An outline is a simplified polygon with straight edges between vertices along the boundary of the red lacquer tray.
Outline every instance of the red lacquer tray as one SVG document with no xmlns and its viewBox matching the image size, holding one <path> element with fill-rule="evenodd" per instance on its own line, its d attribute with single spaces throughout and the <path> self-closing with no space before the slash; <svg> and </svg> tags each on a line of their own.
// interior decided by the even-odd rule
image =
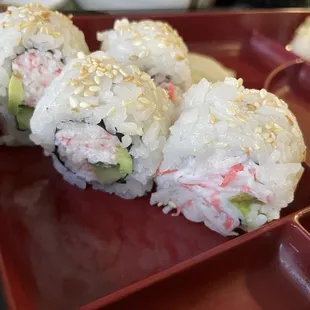
<svg viewBox="0 0 310 310">
<path fill-rule="evenodd" d="M 11 148 L 1 147 L 0 152 L 0 262 L 7 301 L 11 309 L 21 310 L 126 309 L 209 309 L 215 310 L 240 309 L 255 310 L 268 309 L 302 310 L 310 309 L 310 207 L 310 192 L 308 188 L 310 180 L 310 170 L 306 164 L 304 175 L 291 206 L 284 210 L 282 219 L 266 225 L 256 232 L 244 234 L 234 239 L 225 238 L 209 230 L 201 224 L 190 223 L 181 216 L 175 217 L 164 215 L 160 209 L 149 205 L 148 197 L 129 201 L 88 189 L 83 191 L 66 183 L 54 170 L 49 159 L 44 157 L 40 148 Z M 305 11 L 252 11 L 248 12 L 225 12 L 147 16 L 167 21 L 178 30 L 188 44 L 190 50 L 215 57 L 243 78 L 246 86 L 252 88 L 262 88 L 268 80 L 268 88 L 287 101 L 298 118 L 308 146 L 310 145 L 310 107 L 307 100 L 310 96 L 310 69 L 308 64 L 296 64 L 273 75 L 276 69 L 286 63 L 293 63 L 298 57 L 286 51 L 285 46 L 291 38 L 293 31 L 309 13 Z M 84 32 L 92 50 L 97 49 L 96 31 L 111 27 L 116 16 L 95 16 L 78 16 L 73 20 Z M 131 16 L 132 20 L 146 16 Z"/>
</svg>

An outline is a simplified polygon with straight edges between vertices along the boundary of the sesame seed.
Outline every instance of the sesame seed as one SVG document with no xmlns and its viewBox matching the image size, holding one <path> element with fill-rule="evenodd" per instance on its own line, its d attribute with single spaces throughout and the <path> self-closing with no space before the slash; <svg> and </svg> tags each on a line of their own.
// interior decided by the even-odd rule
<svg viewBox="0 0 310 310">
<path fill-rule="evenodd" d="M 290 117 L 286 115 L 285 114 L 286 119 L 291 126 L 295 125 L 294 124 L 294 123 Z"/>
<path fill-rule="evenodd" d="M 249 148 L 247 147 L 241 147 L 242 150 L 246 153 L 250 152 L 249 151 Z"/>
<path fill-rule="evenodd" d="M 237 87 L 240 88 L 243 84 L 243 79 L 241 78 L 240 77 L 237 81 Z"/>
<path fill-rule="evenodd" d="M 99 72 L 97 69 L 96 74 L 98 77 L 102 77 L 106 74 L 104 72 L 100 71 Z"/>
<path fill-rule="evenodd" d="M 84 92 L 84 96 L 86 97 L 90 97 L 95 95 L 95 93 L 89 90 L 87 90 Z"/>
<path fill-rule="evenodd" d="M 272 129 L 273 127 L 273 122 L 268 122 L 265 126 L 266 129 Z"/>
<path fill-rule="evenodd" d="M 151 79 L 149 75 L 145 73 L 144 72 L 141 76 L 141 80 L 146 81 L 150 80 Z"/>
<path fill-rule="evenodd" d="M 74 94 L 78 95 L 78 94 L 82 93 L 84 89 L 84 85 L 80 85 L 82 86 L 77 87 L 74 92 Z"/>
<path fill-rule="evenodd" d="M 118 65 L 114 65 L 112 66 L 114 70 L 115 69 L 119 70 L 120 68 L 120 66 Z"/>
<path fill-rule="evenodd" d="M 261 98 L 264 99 L 266 97 L 267 93 L 268 92 L 264 89 L 261 89 L 259 92 Z"/>
<path fill-rule="evenodd" d="M 256 106 L 252 104 L 247 104 L 247 109 L 251 111 L 255 111 L 256 110 Z"/>
<path fill-rule="evenodd" d="M 118 73 L 118 71 L 114 69 L 112 70 L 112 74 L 116 76 Z"/>
<path fill-rule="evenodd" d="M 134 82 L 137 86 L 143 86 L 143 85 L 139 80 L 135 79 Z"/>
<path fill-rule="evenodd" d="M 78 52 L 77 55 L 77 57 L 81 59 L 85 59 L 85 54 L 82 52 Z"/>
<path fill-rule="evenodd" d="M 259 150 L 260 148 L 258 144 L 254 144 L 253 147 L 255 150 Z"/>
<path fill-rule="evenodd" d="M 78 100 L 71 96 L 69 98 L 70 106 L 74 108 L 76 108 L 78 105 Z"/>
<path fill-rule="evenodd" d="M 136 61 L 138 58 L 139 57 L 135 55 L 131 55 L 130 57 L 129 55 L 129 60 L 134 61 Z"/>
<path fill-rule="evenodd" d="M 226 110 L 228 114 L 229 112 L 229 114 L 234 116 L 235 114 L 235 110 L 232 108 L 227 108 Z"/>
<path fill-rule="evenodd" d="M 82 74 L 77 78 L 80 80 L 82 80 L 89 77 L 89 73 L 88 72 L 84 74 Z"/>
<path fill-rule="evenodd" d="M 215 145 L 219 148 L 224 148 L 228 146 L 228 144 L 226 143 L 220 142 Z"/>
<path fill-rule="evenodd" d="M 98 92 L 100 89 L 100 87 L 96 86 L 90 86 L 89 89 L 91 92 Z"/>
<path fill-rule="evenodd" d="M 79 81 L 74 79 L 69 83 L 73 86 L 78 86 L 79 85 Z"/>
<path fill-rule="evenodd" d="M 260 104 L 257 102 L 255 102 L 254 105 L 256 108 L 260 108 Z"/>
<path fill-rule="evenodd" d="M 266 142 L 270 143 L 274 141 L 272 138 L 268 138 L 267 140 L 266 138 Z"/>
<path fill-rule="evenodd" d="M 83 80 L 82 83 L 84 85 L 89 86 L 93 85 L 93 81 L 92 81 L 88 79 L 89 80 Z"/>
<path fill-rule="evenodd" d="M 106 70 L 111 71 L 112 69 L 112 65 L 111 64 L 107 64 L 105 67 Z"/>
<path fill-rule="evenodd" d="M 89 73 L 92 73 L 96 71 L 97 67 L 97 65 L 93 64 L 95 65 L 90 66 L 88 70 Z"/>
<path fill-rule="evenodd" d="M 151 102 L 146 98 L 142 96 L 137 99 L 142 103 L 147 104 L 148 104 Z"/>
<path fill-rule="evenodd" d="M 247 120 L 247 118 L 241 115 L 235 115 L 236 118 L 243 122 L 246 122 Z"/>
<path fill-rule="evenodd" d="M 80 102 L 80 107 L 83 108 L 87 108 L 91 105 L 87 102 Z"/>
<path fill-rule="evenodd" d="M 101 78 L 100 77 L 96 75 L 94 78 L 95 83 L 98 85 L 102 84 L 101 83 Z"/>
<path fill-rule="evenodd" d="M 272 140 L 276 139 L 276 136 L 274 132 L 271 132 L 270 134 L 272 139 L 274 139 Z"/>
<path fill-rule="evenodd" d="M 114 75 L 110 72 L 105 72 L 105 75 L 111 79 L 115 78 L 114 77 Z"/>
<path fill-rule="evenodd" d="M 216 118 L 214 114 L 210 114 L 210 120 L 211 124 L 215 124 L 216 122 Z"/>
<path fill-rule="evenodd" d="M 272 106 L 276 106 L 276 101 L 274 100 L 268 100 L 267 103 L 267 105 Z"/>
<path fill-rule="evenodd" d="M 124 78 L 124 81 L 127 82 L 131 82 L 135 79 L 134 78 L 133 76 L 128 76 Z"/>
<path fill-rule="evenodd" d="M 175 203 L 174 202 L 170 200 L 169 202 L 168 200 L 168 204 L 171 208 L 176 209 L 177 207 Z"/>
<path fill-rule="evenodd" d="M 275 128 L 273 132 L 277 135 L 284 130 L 282 129 L 276 128 L 276 130 Z"/>
<path fill-rule="evenodd" d="M 143 58 L 146 57 L 146 51 L 143 51 L 139 53 L 139 58 Z"/>
<path fill-rule="evenodd" d="M 125 77 L 127 77 L 127 73 L 122 69 L 119 69 L 119 71 L 121 74 L 122 75 Z"/>
<path fill-rule="evenodd" d="M 156 205 L 159 207 L 163 206 L 163 202 L 160 202 Z"/>
<path fill-rule="evenodd" d="M 183 61 L 185 59 L 184 55 L 178 55 L 174 58 L 178 61 Z"/>
<path fill-rule="evenodd" d="M 108 71 L 107 70 L 106 68 L 99 66 L 97 68 L 96 74 L 97 72 L 97 71 L 104 72 Z"/>
<path fill-rule="evenodd" d="M 138 40 L 140 41 L 134 41 L 133 44 L 135 46 L 139 46 L 143 44 L 142 41 Z"/>
</svg>

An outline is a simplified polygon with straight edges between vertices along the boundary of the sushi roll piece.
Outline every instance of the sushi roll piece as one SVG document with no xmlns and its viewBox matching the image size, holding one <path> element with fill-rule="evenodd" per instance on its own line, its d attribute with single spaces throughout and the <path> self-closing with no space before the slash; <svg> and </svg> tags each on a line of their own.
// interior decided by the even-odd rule
<svg viewBox="0 0 310 310">
<path fill-rule="evenodd" d="M 29 122 L 38 101 L 42 96 L 46 87 L 50 84 L 52 80 L 60 74 L 63 68 L 68 61 L 75 57 L 78 51 L 89 52 L 82 32 L 75 26 L 69 18 L 57 12 L 50 11 L 38 4 L 28 4 L 21 7 L 9 7 L 6 12 L 0 14 L 0 134 L 0 144 L 15 145 L 30 144 L 29 135 Z"/>
<path fill-rule="evenodd" d="M 116 194 L 128 199 L 143 195 L 152 188 L 154 176 L 158 167 L 162 160 L 162 150 L 175 116 L 175 106 L 169 99 L 165 91 L 156 87 L 151 77 L 134 66 L 121 65 L 101 50 L 88 56 L 82 53 L 65 68 L 60 76 L 53 81 L 39 102 L 31 120 L 32 140 L 37 144 L 42 146 L 47 153 L 52 155 L 55 167 L 64 177 L 67 181 L 84 189 L 89 183 L 94 188 Z"/>
<path fill-rule="evenodd" d="M 139 67 L 143 71 L 147 72 L 154 80 L 156 85 L 165 89 L 174 103 L 179 103 L 183 94 L 191 85 L 191 72 L 188 59 L 187 60 L 188 51 L 187 47 L 182 39 L 174 29 L 166 23 L 159 21 L 146 20 L 129 22 L 127 18 L 115 21 L 113 30 L 110 30 L 97 33 L 97 38 L 101 42 L 101 49 L 121 62 L 127 64 L 133 64 Z"/>
<path fill-rule="evenodd" d="M 310 61 L 310 17 L 307 17 L 303 23 L 297 28 L 294 34 L 292 41 L 288 44 L 287 49 L 291 51 L 297 55 L 298 56 L 306 60 L 306 61 Z"/>
<path fill-rule="evenodd" d="M 305 158 L 306 147 L 295 117 L 290 111 L 286 103 L 264 90 L 247 89 L 242 87 L 242 79 L 226 78 L 224 82 L 210 83 L 204 79 L 198 84 L 193 86 L 184 97 L 180 117 L 171 128 L 171 134 L 164 149 L 164 158 L 156 176 L 157 190 L 151 197 L 151 204 L 165 207 L 164 212 L 174 211 L 173 215 L 183 214 L 189 221 L 202 222 L 211 229 L 223 235 L 234 235 L 236 227 L 248 231 L 256 229 L 266 223 L 279 218 L 281 209 L 286 207 L 293 200 L 294 192 L 303 172 L 302 162 Z"/>
</svg>

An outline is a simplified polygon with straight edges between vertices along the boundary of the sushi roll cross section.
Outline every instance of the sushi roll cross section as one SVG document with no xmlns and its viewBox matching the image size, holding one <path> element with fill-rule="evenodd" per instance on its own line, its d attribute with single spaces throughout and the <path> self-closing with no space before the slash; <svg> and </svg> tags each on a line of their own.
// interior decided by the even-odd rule
<svg viewBox="0 0 310 310">
<path fill-rule="evenodd" d="M 281 209 L 286 207 L 293 199 L 295 190 L 303 171 L 302 163 L 305 158 L 306 147 L 296 119 L 285 102 L 265 90 L 248 89 L 243 86 L 242 79 L 226 78 L 224 82 L 210 83 L 204 79 L 197 85 L 193 85 L 184 97 L 180 117 L 171 128 L 171 134 L 164 148 L 164 158 L 156 176 L 157 191 L 151 195 L 151 204 L 165 207 L 164 212 L 173 211 L 175 216 L 181 213 L 189 220 L 195 222 L 202 222 L 211 229 L 223 235 L 234 235 L 236 227 L 248 231 L 256 229 L 266 223 L 279 218 Z"/>
<path fill-rule="evenodd" d="M 64 68 L 60 76 L 52 82 L 39 102 L 31 120 L 32 140 L 43 147 L 47 153 L 52 155 L 55 167 L 64 177 L 67 181 L 85 189 L 88 183 L 94 188 L 117 194 L 125 198 L 132 198 L 143 195 L 152 188 L 154 175 L 162 160 L 162 150 L 167 138 L 169 130 L 175 119 L 175 107 L 164 90 L 156 86 L 149 75 L 139 70 L 136 66 L 119 64 L 115 59 L 100 50 L 87 56 L 83 53 L 79 53 L 77 58 Z"/>
<path fill-rule="evenodd" d="M 29 122 L 38 101 L 42 96 L 46 88 L 61 72 L 66 64 L 80 51 L 88 53 L 88 49 L 83 33 L 75 27 L 69 18 L 57 12 L 50 11 L 38 4 L 28 4 L 21 7 L 9 7 L 4 13 L 0 14 L 0 122 L 2 134 L 0 143 L 11 145 L 29 144 Z"/>
<path fill-rule="evenodd" d="M 183 94 L 191 85 L 191 72 L 188 59 L 187 60 L 188 49 L 184 42 L 175 29 L 166 23 L 160 21 L 146 20 L 129 22 L 127 18 L 115 21 L 113 29 L 98 33 L 97 38 L 101 42 L 101 49 L 121 62 L 125 64 L 133 64 L 139 67 L 143 71 L 147 72 L 154 80 L 155 84 L 165 89 L 168 93 L 171 100 L 175 103 L 179 103 Z"/>
</svg>

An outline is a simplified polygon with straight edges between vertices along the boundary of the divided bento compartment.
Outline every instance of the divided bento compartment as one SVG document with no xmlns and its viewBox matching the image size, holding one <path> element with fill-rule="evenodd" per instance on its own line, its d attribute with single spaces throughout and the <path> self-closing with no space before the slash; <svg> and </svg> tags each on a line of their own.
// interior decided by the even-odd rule
<svg viewBox="0 0 310 310">
<path fill-rule="evenodd" d="M 280 225 L 272 226 L 249 238 L 245 235 L 239 238 L 237 242 L 232 241 L 229 248 L 220 245 L 216 254 L 208 257 L 202 258 L 192 266 L 184 266 L 183 270 L 173 274 L 172 272 L 164 279 L 150 286 L 145 283 L 146 287 L 111 303 L 110 299 L 106 298 L 105 303 L 95 302 L 83 307 L 82 310 L 103 309 L 111 310 L 132 309 L 177 309 L 181 310 L 194 309 L 270 309 L 293 310 L 304 310 L 309 309 L 310 299 L 309 291 L 310 263 L 309 259 L 310 251 L 310 235 L 305 233 L 293 221 L 285 221 Z"/>
<path fill-rule="evenodd" d="M 131 305 L 131 309 L 143 309 L 143 304 L 137 304 L 140 294 L 134 292 L 142 289 L 149 301 L 148 307 L 153 307 L 161 298 L 169 300 L 170 308 L 161 303 L 162 309 L 183 308 L 188 301 L 194 304 L 200 297 L 197 308 L 208 305 L 213 309 L 227 309 L 228 301 L 225 294 L 231 297 L 236 306 L 248 305 L 248 309 L 260 309 L 260 305 L 273 305 L 271 300 L 264 304 L 256 303 L 263 293 L 275 294 L 275 300 L 284 307 L 292 305 L 289 297 L 302 305 L 309 301 L 298 283 L 293 282 L 293 275 L 279 269 L 274 276 L 268 277 L 281 256 L 279 251 L 282 243 L 289 247 L 288 239 L 296 242 L 300 255 L 296 258 L 303 262 L 309 253 L 309 238 L 305 231 L 293 221 L 292 213 L 310 205 L 310 193 L 307 189 L 310 173 L 307 165 L 293 203 L 283 213 L 286 217 L 266 225 L 256 232 L 245 234 L 231 240 L 209 230 L 201 224 L 191 223 L 181 216 L 175 217 L 164 215 L 160 209 L 149 205 L 147 197 L 129 201 L 89 189 L 83 191 L 66 183 L 53 168 L 50 159 L 43 156 L 40 148 L 12 148 L 0 147 L 0 245 L 3 258 L 2 270 L 6 279 L 5 286 L 8 303 L 12 308 L 26 310 L 65 310 L 75 309 L 99 298 L 104 298 L 82 309 L 99 309 L 108 304 L 118 310 Z M 147 17 L 165 20 L 178 29 L 192 52 L 199 52 L 215 58 L 243 78 L 245 86 L 251 88 L 262 88 L 269 73 L 284 62 L 294 60 L 296 56 L 286 51 L 277 41 L 284 40 L 284 30 L 293 23 L 298 24 L 306 15 L 296 13 L 206 13 L 152 16 Z M 116 16 L 79 16 L 73 20 L 84 32 L 91 49 L 95 50 L 100 45 L 96 40 L 96 31 L 111 27 Z M 295 111 L 307 140 L 310 135 L 310 128 L 307 123 L 310 113 L 303 93 L 296 86 Z M 285 76 L 271 84 L 276 94 L 289 77 Z M 275 284 L 270 290 L 265 289 L 266 282 Z M 142 19 L 146 16 L 131 16 L 131 19 Z M 232 269 L 227 281 L 224 274 Z M 199 273 L 205 274 L 204 279 L 198 279 Z M 310 275 L 304 272 L 304 279 L 309 279 Z M 234 29 L 233 35 L 226 29 Z M 283 301 L 279 301 L 281 289 Z M 180 291 L 173 289 L 175 284 Z M 241 303 L 234 297 L 239 296 Z"/>
</svg>

